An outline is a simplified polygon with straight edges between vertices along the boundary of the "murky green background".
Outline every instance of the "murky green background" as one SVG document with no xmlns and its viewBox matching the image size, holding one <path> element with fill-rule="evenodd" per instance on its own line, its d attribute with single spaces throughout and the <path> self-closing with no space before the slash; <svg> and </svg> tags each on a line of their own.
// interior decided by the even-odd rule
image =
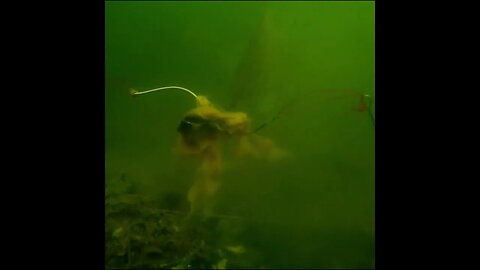
<svg viewBox="0 0 480 270">
<path fill-rule="evenodd" d="M 223 185 L 216 199 L 216 213 L 245 217 L 259 224 L 249 239 L 245 239 L 245 246 L 260 249 L 269 267 L 362 268 L 374 267 L 374 196 L 374 126 L 367 112 L 354 111 L 360 100 L 354 93 L 374 95 L 374 2 L 176 2 L 106 2 L 106 135 L 105 142 L 107 190 L 120 190 L 121 179 L 133 182 L 138 193 L 155 197 L 171 190 L 186 194 L 193 179 L 190 167 L 171 152 L 177 137 L 176 128 L 184 113 L 195 105 L 194 100 L 183 92 L 169 91 L 133 98 L 128 95 L 128 87 L 143 90 L 170 85 L 179 85 L 206 96 L 219 107 L 227 108 L 235 100 L 237 109 L 249 114 L 255 127 L 271 118 L 285 104 L 296 97 L 307 95 L 291 105 L 282 117 L 260 132 L 291 153 L 289 158 L 276 163 L 249 162 L 239 163 L 225 156 L 225 171 L 222 177 Z"/>
</svg>

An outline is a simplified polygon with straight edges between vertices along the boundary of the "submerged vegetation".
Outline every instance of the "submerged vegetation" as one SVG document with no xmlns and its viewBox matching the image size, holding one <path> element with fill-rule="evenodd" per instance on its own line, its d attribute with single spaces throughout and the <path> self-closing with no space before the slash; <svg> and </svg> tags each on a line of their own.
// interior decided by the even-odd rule
<svg viewBox="0 0 480 270">
<path fill-rule="evenodd" d="M 205 217 L 192 215 L 182 209 L 182 202 L 171 198 L 176 198 L 175 194 L 165 194 L 162 201 L 150 200 L 135 194 L 108 194 L 106 202 L 106 269 L 220 269 L 249 267 L 251 261 L 239 260 L 247 252 L 245 247 L 236 240 L 241 229 L 234 230 L 230 228 L 243 228 L 242 218 L 236 218 L 216 216 Z M 176 209 L 164 209 L 165 205 Z"/>
</svg>

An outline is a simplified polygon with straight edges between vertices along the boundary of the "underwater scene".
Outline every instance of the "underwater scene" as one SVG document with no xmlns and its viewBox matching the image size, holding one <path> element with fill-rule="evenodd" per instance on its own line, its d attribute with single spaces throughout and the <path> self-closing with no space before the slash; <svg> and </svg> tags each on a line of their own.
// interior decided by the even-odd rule
<svg viewBox="0 0 480 270">
<path fill-rule="evenodd" d="M 106 1 L 105 6 L 105 243 L 105 268 L 111 269 L 375 269 L 375 6 L 371 1 L 334 2 L 298 1 L 207 1 Z"/>
</svg>

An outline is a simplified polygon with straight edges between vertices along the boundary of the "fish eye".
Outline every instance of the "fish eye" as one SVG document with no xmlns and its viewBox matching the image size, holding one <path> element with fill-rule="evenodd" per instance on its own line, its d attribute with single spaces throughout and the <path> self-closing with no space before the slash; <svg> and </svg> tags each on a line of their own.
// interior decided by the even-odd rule
<svg viewBox="0 0 480 270">
<path fill-rule="evenodd" d="M 179 125 L 177 129 L 177 131 L 183 134 L 192 132 L 193 128 L 193 127 L 192 123 L 184 120 L 182 120 Z"/>
</svg>

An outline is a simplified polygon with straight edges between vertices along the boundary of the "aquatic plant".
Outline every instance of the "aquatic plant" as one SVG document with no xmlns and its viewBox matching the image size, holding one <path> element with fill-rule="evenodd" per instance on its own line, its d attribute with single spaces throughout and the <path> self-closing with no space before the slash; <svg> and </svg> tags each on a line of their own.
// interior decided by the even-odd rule
<svg viewBox="0 0 480 270">
<path fill-rule="evenodd" d="M 191 217 L 185 212 L 158 208 L 155 202 L 138 195 L 115 194 L 109 197 L 106 212 L 106 269 L 113 269 L 218 269 L 225 269 L 230 262 L 235 269 L 235 259 L 243 254 L 246 248 L 231 241 L 237 237 L 224 228 L 232 226 L 232 222 L 239 224 L 243 220 L 235 219 L 229 219 L 222 217 L 212 217 L 206 220 L 201 218 Z M 223 220 L 224 227 L 215 225 L 219 219 Z M 231 236 L 225 242 L 222 236 L 227 233 Z"/>
</svg>

